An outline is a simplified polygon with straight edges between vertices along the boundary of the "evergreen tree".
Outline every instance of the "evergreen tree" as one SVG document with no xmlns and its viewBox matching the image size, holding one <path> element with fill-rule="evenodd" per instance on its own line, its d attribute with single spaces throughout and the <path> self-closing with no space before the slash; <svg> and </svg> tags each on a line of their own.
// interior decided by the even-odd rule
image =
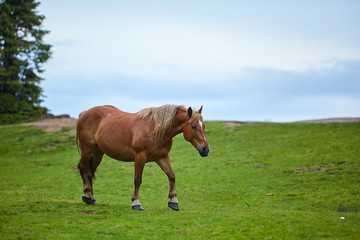
<svg viewBox="0 0 360 240">
<path fill-rule="evenodd" d="M 50 51 L 51 45 L 44 43 L 42 39 L 49 31 L 41 29 L 41 24 L 45 17 L 41 15 L 35 10 L 40 3 L 30 0 L 0 0 L 0 124 L 17 122 L 26 120 L 30 120 L 38 118 L 47 113 L 47 109 L 40 106 L 42 99 L 42 91 L 40 84 L 42 78 L 38 76 L 44 71 L 43 65 L 50 57 Z"/>
</svg>

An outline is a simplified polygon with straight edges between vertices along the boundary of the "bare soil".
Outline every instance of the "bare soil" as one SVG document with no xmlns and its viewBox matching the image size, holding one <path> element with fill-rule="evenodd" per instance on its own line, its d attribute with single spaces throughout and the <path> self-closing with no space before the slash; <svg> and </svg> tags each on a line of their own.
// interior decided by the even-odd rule
<svg viewBox="0 0 360 240">
<path fill-rule="evenodd" d="M 22 125 L 32 125 L 39 128 L 43 128 L 46 132 L 53 132 L 61 130 L 64 127 L 68 127 L 75 126 L 77 120 L 73 118 L 65 117 L 58 117 L 60 118 L 55 117 L 53 118 L 47 118 L 38 120 L 34 122 L 25 123 Z"/>
<path fill-rule="evenodd" d="M 231 122 L 227 122 L 226 121 L 225 126 L 230 126 L 230 127 L 242 125 L 247 124 L 256 124 L 256 122 L 252 122 L 236 121 L 229 121 Z"/>
<path fill-rule="evenodd" d="M 360 120 L 360 118 L 353 118 L 347 117 L 349 118 L 335 118 L 317 119 L 311 120 L 297 121 L 295 122 L 306 123 L 324 123 L 343 122 L 359 122 Z M 225 125 L 228 126 L 236 126 L 246 124 L 256 124 L 257 122 L 250 121 L 246 122 L 242 121 L 232 121 L 230 122 L 226 122 Z"/>
<path fill-rule="evenodd" d="M 311 120 L 299 121 L 297 122 L 310 123 L 322 123 L 339 122 L 359 122 L 360 120 L 360 118 L 351 118 L 347 117 L 349 118 L 331 118 L 323 119 Z"/>
</svg>

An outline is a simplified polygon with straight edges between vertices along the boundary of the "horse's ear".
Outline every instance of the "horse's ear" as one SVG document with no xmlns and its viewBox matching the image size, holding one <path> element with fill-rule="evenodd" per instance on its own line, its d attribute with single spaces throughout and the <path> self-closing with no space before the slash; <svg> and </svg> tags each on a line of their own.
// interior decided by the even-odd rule
<svg viewBox="0 0 360 240">
<path fill-rule="evenodd" d="M 201 108 L 197 111 L 201 114 L 203 107 L 202 105 Z"/>
<path fill-rule="evenodd" d="M 190 119 L 192 116 L 192 114 L 193 112 L 191 107 L 189 107 L 187 112 Z"/>
</svg>

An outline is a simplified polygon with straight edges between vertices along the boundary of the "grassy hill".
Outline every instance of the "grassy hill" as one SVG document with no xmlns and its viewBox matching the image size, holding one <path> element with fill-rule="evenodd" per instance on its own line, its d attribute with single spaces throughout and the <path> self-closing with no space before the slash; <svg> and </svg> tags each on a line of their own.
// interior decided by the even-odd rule
<svg viewBox="0 0 360 240">
<path fill-rule="evenodd" d="M 175 138 L 171 156 L 173 169 L 176 175 L 177 189 L 180 211 L 176 212 L 167 207 L 168 182 L 166 176 L 155 163 L 150 163 L 145 166 L 142 185 L 140 189 L 140 199 L 146 211 L 140 212 L 131 210 L 131 197 L 133 189 L 133 164 L 121 162 L 105 157 L 99 168 L 94 186 L 94 192 L 98 205 L 90 206 L 81 203 L 82 181 L 74 169 L 79 159 L 72 128 L 65 128 L 58 132 L 48 133 L 33 127 L 15 126 L 0 126 L 0 239 L 281 239 L 360 239 L 360 123 L 325 123 L 321 124 L 301 123 L 282 124 L 270 123 L 250 124 L 230 127 L 221 122 L 206 122 L 206 134 L 212 150 L 208 158 L 201 158 L 195 149 L 179 135 Z"/>
</svg>

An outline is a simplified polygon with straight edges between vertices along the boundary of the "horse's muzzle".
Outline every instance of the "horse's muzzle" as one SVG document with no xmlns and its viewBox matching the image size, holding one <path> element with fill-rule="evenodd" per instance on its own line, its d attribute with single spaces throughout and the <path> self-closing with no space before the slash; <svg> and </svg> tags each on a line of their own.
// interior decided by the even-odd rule
<svg viewBox="0 0 360 240">
<path fill-rule="evenodd" d="M 200 147 L 198 148 L 199 154 L 202 156 L 200 157 L 204 157 L 208 156 L 209 152 L 209 149 L 206 147 Z"/>
</svg>

